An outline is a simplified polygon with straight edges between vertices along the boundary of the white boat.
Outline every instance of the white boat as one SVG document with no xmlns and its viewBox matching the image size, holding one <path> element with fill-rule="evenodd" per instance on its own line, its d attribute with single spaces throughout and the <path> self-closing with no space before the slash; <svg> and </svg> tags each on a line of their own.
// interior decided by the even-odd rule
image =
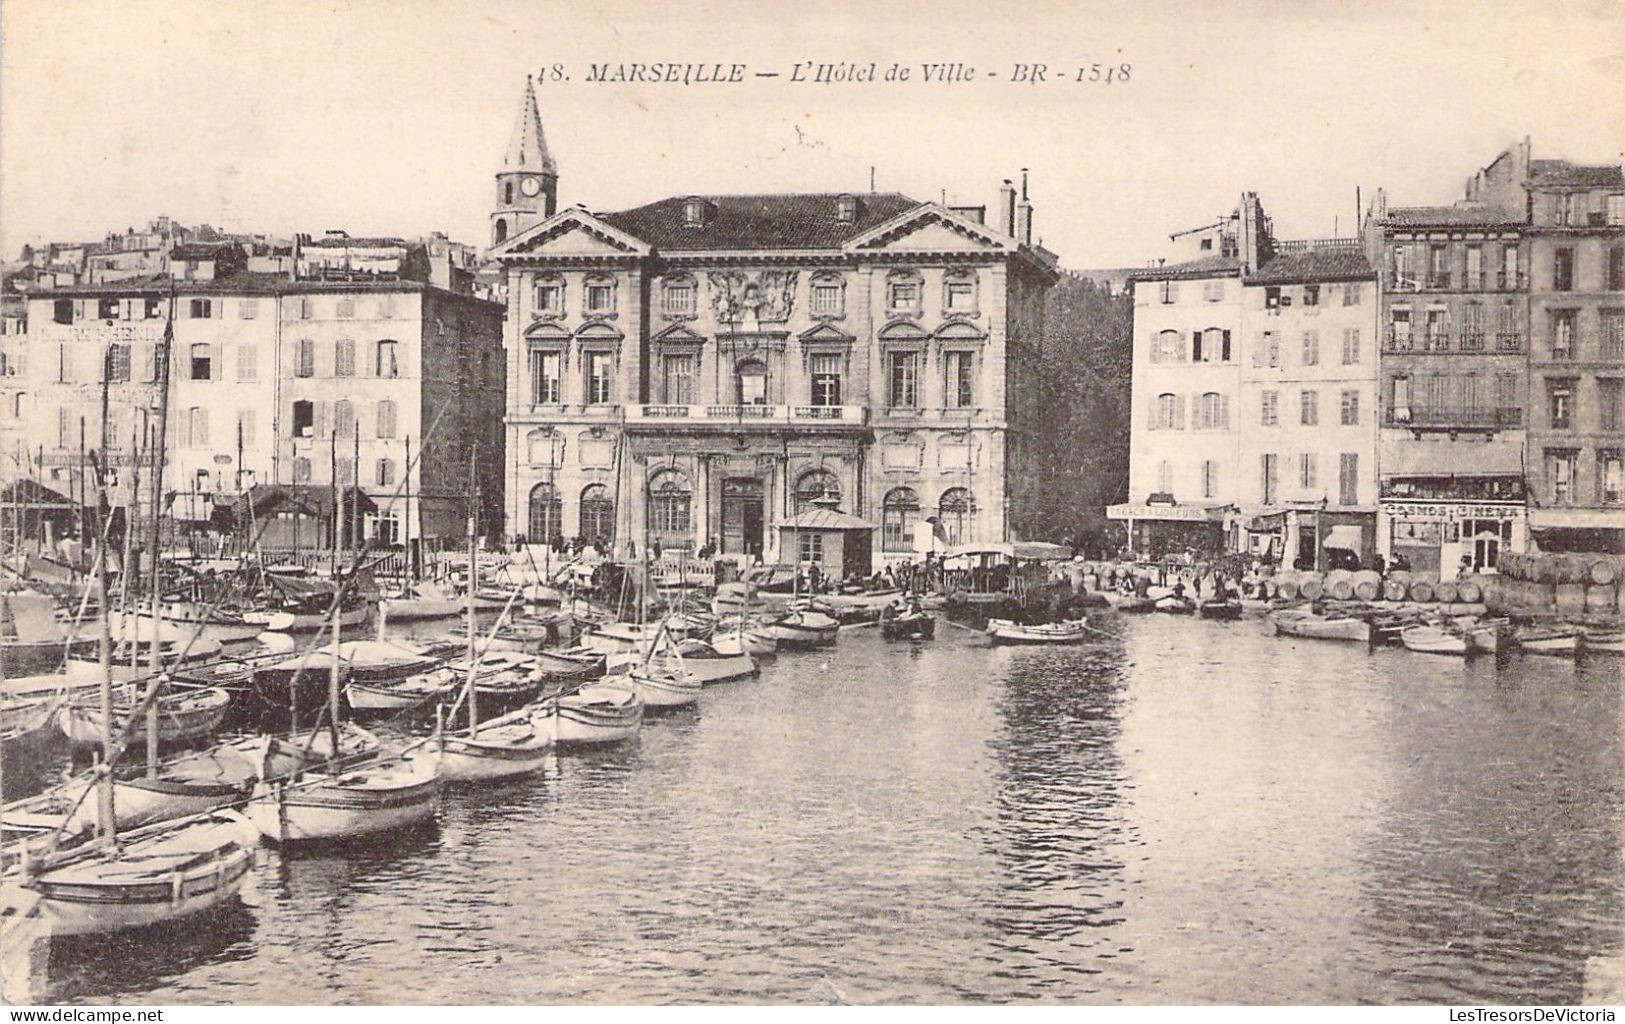
<svg viewBox="0 0 1625 1024">
<path fill-rule="evenodd" d="M 55 858 L 23 884 L 39 893 L 52 936 L 68 936 L 119 931 L 172 921 L 222 905 L 237 894 L 254 862 L 257 838 L 242 814 L 221 809 L 200 820 L 155 825 L 120 837 L 118 845 L 111 848 L 97 844 Z"/>
<path fill-rule="evenodd" d="M 633 669 L 626 677 L 627 683 L 641 698 L 646 708 L 665 708 L 690 705 L 698 702 L 704 684 L 687 674 L 667 666 L 647 665 Z"/>
<path fill-rule="evenodd" d="M 388 622 L 423 621 L 453 617 L 461 613 L 465 606 L 464 601 L 446 592 L 436 584 L 426 582 L 415 585 L 409 593 L 383 598 L 380 602 L 380 610 Z"/>
<path fill-rule="evenodd" d="M 561 745 L 616 743 L 635 737 L 641 725 L 645 703 L 636 691 L 627 686 L 604 683 L 591 683 L 571 693 L 542 703 L 556 720 L 557 742 Z"/>
<path fill-rule="evenodd" d="M 772 621 L 765 629 L 766 634 L 773 638 L 781 650 L 806 649 L 835 643 L 838 637 L 839 624 L 834 618 L 814 610 L 798 609 Z"/>
<path fill-rule="evenodd" d="M 441 784 L 437 759 L 430 757 L 371 762 L 351 770 L 335 772 L 307 771 L 286 781 L 260 782 L 246 807 L 246 815 L 265 839 L 278 844 L 306 841 L 348 839 L 418 824 L 434 818 L 440 806 Z"/>
<path fill-rule="evenodd" d="M 677 642 L 675 650 L 683 674 L 698 681 L 703 685 L 711 685 L 755 675 L 759 670 L 751 655 L 742 651 L 727 654 L 708 641 L 690 639 Z"/>
<path fill-rule="evenodd" d="M 1405 628 L 1400 635 L 1403 646 L 1412 652 L 1466 656 L 1472 648 L 1472 643 L 1466 633 L 1431 624 L 1420 624 Z"/>
<path fill-rule="evenodd" d="M 441 672 L 432 672 L 397 680 L 382 682 L 358 682 L 353 677 L 343 690 L 352 711 L 358 716 L 376 716 L 402 713 L 422 706 L 456 691 L 455 679 Z"/>
<path fill-rule="evenodd" d="M 257 625 L 264 632 L 302 633 L 315 632 L 329 626 L 332 617 L 317 602 L 305 610 L 285 609 L 249 611 L 243 614 L 245 623 Z M 369 608 L 362 603 L 339 611 L 339 624 L 341 629 L 350 629 L 364 625 L 369 617 Z"/>
<path fill-rule="evenodd" d="M 660 633 L 661 623 L 639 623 L 615 622 L 601 624 L 590 629 L 580 637 L 579 646 L 583 650 L 599 654 L 609 655 L 642 649 Z"/>
<path fill-rule="evenodd" d="M 438 743 L 440 777 L 449 782 L 473 782 L 508 778 L 533 772 L 544 765 L 554 746 L 552 722 L 545 718 L 539 719 L 529 707 L 482 723 L 474 733 L 441 733 Z"/>
<path fill-rule="evenodd" d="M 1564 657 L 1575 657 L 1579 654 L 1581 642 L 1581 629 L 1569 626 L 1525 626 L 1515 632 L 1514 637 L 1520 649 L 1526 653 Z"/>
<path fill-rule="evenodd" d="M 1025 625 L 1006 619 L 990 618 L 987 623 L 987 632 L 993 644 L 1032 645 L 1065 645 L 1085 642 L 1089 637 L 1088 626 L 1082 622 L 1066 622 Z"/>
<path fill-rule="evenodd" d="M 186 672 L 219 658 L 222 646 L 219 640 L 187 634 L 160 638 L 158 649 L 164 669 L 173 672 Z M 141 636 L 133 647 L 127 642 L 116 642 L 111 655 L 111 671 L 113 682 L 126 682 L 144 678 L 151 674 L 150 664 L 152 645 L 147 636 Z M 66 674 L 73 681 L 93 684 L 100 680 L 101 672 L 98 653 L 94 650 L 72 654 L 67 661 Z M 176 630 L 166 624 L 167 629 Z"/>
<path fill-rule="evenodd" d="M 193 602 L 165 601 L 158 605 L 158 629 L 160 637 L 171 640 L 178 630 L 183 643 L 195 633 L 203 639 L 221 644 L 243 642 L 254 639 L 265 627 L 246 619 L 240 614 Z M 130 629 L 136 630 L 135 635 L 145 639 L 153 635 L 154 621 L 149 607 L 137 612 L 111 612 L 109 616 L 115 638 L 127 637 Z"/>
<path fill-rule="evenodd" d="M 778 649 L 778 641 L 764 625 L 746 623 L 742 626 L 736 618 L 731 620 L 719 620 L 710 642 L 718 651 L 725 654 L 746 653 L 757 659 L 776 656 Z"/>
<path fill-rule="evenodd" d="M 43 899 L 38 893 L 19 884 L 19 875 L 0 879 L 0 1002 L 14 1006 L 37 1005 L 48 987 L 50 950 L 50 922 L 44 911 Z"/>
<path fill-rule="evenodd" d="M 199 741 L 213 735 L 218 730 L 230 707 L 232 696 L 223 688 L 204 688 L 163 694 L 157 699 L 158 739 L 160 744 Z M 103 729 L 100 709 L 89 703 L 70 701 L 63 705 L 57 717 L 59 730 L 72 742 L 81 745 L 100 744 Z M 139 745 L 147 736 L 147 715 L 135 714 L 127 724 L 128 742 Z M 130 720 L 137 704 L 127 701 L 114 706 L 114 717 L 119 720 Z"/>
<path fill-rule="evenodd" d="M 67 632 L 55 616 L 55 604 L 49 596 L 32 591 L 0 592 L 0 679 L 53 671 L 60 666 L 69 649 Z M 72 645 L 73 651 L 92 652 L 95 648 L 94 640 L 80 639 Z"/>
<path fill-rule="evenodd" d="M 1370 622 L 1361 618 L 1347 617 L 1337 618 L 1318 615 L 1299 609 L 1289 609 L 1272 612 L 1267 618 L 1276 634 L 1303 638 L 1361 642 L 1369 643 L 1371 632 Z"/>
</svg>

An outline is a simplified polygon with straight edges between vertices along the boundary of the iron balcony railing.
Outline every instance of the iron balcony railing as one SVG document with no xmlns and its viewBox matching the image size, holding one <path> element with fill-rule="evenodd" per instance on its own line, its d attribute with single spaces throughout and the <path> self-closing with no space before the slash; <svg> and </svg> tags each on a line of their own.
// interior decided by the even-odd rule
<svg viewBox="0 0 1625 1024">
<path fill-rule="evenodd" d="M 1429 427 L 1515 428 L 1523 425 L 1522 409 L 1515 407 L 1500 407 L 1482 408 L 1399 406 L 1385 409 L 1384 424 L 1390 426 Z"/>
</svg>

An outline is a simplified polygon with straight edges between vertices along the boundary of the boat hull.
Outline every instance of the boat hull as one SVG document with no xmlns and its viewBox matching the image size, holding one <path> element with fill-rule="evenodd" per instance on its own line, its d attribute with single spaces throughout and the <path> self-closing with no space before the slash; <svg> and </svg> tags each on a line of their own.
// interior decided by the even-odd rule
<svg viewBox="0 0 1625 1024">
<path fill-rule="evenodd" d="M 1577 631 L 1552 634 L 1524 634 L 1517 637 L 1519 648 L 1528 654 L 1562 657 L 1577 657 L 1580 647 L 1580 635 Z"/>
<path fill-rule="evenodd" d="M 1401 641 L 1406 650 L 1421 653 L 1461 656 L 1466 656 L 1472 648 L 1468 636 L 1430 626 L 1414 626 L 1404 630 L 1401 634 Z"/>
<path fill-rule="evenodd" d="M 698 702 L 704 684 L 688 676 L 665 672 L 650 672 L 632 671 L 627 678 L 631 687 L 642 699 L 646 708 L 667 708 L 690 705 Z"/>
<path fill-rule="evenodd" d="M 1313 615 L 1276 613 L 1268 617 L 1273 629 L 1279 635 L 1311 639 L 1353 642 L 1369 642 L 1371 633 L 1370 623 L 1363 619 L 1352 618 L 1342 619 L 1328 619 Z"/>
<path fill-rule="evenodd" d="M 1010 620 L 993 618 L 988 621 L 987 632 L 992 643 L 999 645 L 1069 645 L 1083 643 L 1088 639 L 1088 632 L 1081 623 L 1072 624 L 1064 623 L 1033 626 L 1023 625 Z"/>
<path fill-rule="evenodd" d="M 882 636 L 888 640 L 928 640 L 934 638 L 935 626 L 935 618 L 929 615 L 905 616 L 890 620 L 883 620 L 881 624 Z"/>
<path fill-rule="evenodd" d="M 445 736 L 439 755 L 439 776 L 447 782 L 480 782 L 515 777 L 531 773 L 543 767 L 552 753 L 554 741 L 550 732 L 537 726 L 528 716 L 524 719 L 484 728 L 475 737 Z"/>
<path fill-rule="evenodd" d="M 223 689 L 212 688 L 202 691 L 159 699 L 158 743 L 168 744 L 201 740 L 213 735 L 219 728 L 230 708 L 232 696 Z M 98 746 L 102 743 L 101 709 L 71 702 L 62 708 L 57 719 L 60 730 L 75 745 Z M 146 715 L 135 715 L 129 725 L 130 742 L 137 744 L 144 742 L 147 735 Z M 132 716 L 132 706 L 115 706 L 115 720 L 129 720 Z M 119 731 L 115 728 L 115 740 Z"/>
<path fill-rule="evenodd" d="M 559 746 L 612 744 L 635 738 L 641 726 L 645 703 L 633 689 L 591 686 L 556 701 L 550 709 L 556 724 L 556 739 Z"/>
<path fill-rule="evenodd" d="M 119 858 L 102 858 L 43 873 L 33 883 L 40 892 L 52 935 L 61 937 L 120 931 L 164 923 L 215 908 L 236 896 L 255 860 L 253 838 L 243 818 L 234 812 L 217 812 L 208 820 L 128 844 Z M 96 869 L 120 861 L 131 866 L 115 872 Z M 167 871 L 162 865 L 167 859 L 175 865 Z M 173 846 L 178 853 L 165 856 Z"/>
<path fill-rule="evenodd" d="M 279 844 L 352 838 L 412 826 L 435 818 L 440 805 L 441 780 L 434 762 L 425 760 L 368 768 L 335 777 L 306 778 L 298 783 L 261 784 L 247 806 L 246 815 L 266 840 Z"/>
<path fill-rule="evenodd" d="M 1603 629 L 1595 629 L 1585 631 L 1583 638 L 1584 651 L 1588 654 L 1600 654 L 1625 655 L 1625 630 Z"/>
<path fill-rule="evenodd" d="M 779 649 L 800 650 L 834 644 L 838 638 L 839 624 L 836 620 L 818 613 L 793 613 L 764 628 L 764 632 L 775 640 Z"/>
</svg>

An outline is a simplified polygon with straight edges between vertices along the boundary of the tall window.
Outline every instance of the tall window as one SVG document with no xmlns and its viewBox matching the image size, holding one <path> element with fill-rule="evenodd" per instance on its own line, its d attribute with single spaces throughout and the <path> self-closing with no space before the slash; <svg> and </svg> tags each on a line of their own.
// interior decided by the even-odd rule
<svg viewBox="0 0 1625 1024">
<path fill-rule="evenodd" d="M 1311 389 L 1304 389 L 1300 395 L 1300 425 L 1318 425 L 1318 391 Z"/>
<path fill-rule="evenodd" d="M 236 441 L 245 448 L 254 446 L 257 442 L 257 418 L 254 410 L 248 409 L 238 411 L 237 418 Z"/>
<path fill-rule="evenodd" d="M 691 492 L 686 478 L 674 470 L 666 470 L 650 481 L 648 509 L 649 525 L 651 531 L 668 534 L 688 534 L 691 529 L 690 507 L 691 503 Z"/>
<path fill-rule="evenodd" d="M 1228 402 L 1226 396 L 1213 392 L 1201 394 L 1198 400 L 1195 429 L 1226 429 L 1228 425 Z"/>
<path fill-rule="evenodd" d="M 1555 360 L 1561 359 L 1565 360 L 1574 358 L 1575 324 L 1576 310 L 1551 310 L 1551 358 Z"/>
<path fill-rule="evenodd" d="M 252 343 L 245 342 L 237 344 L 237 380 L 241 382 L 256 381 L 258 376 L 258 363 L 257 346 Z"/>
<path fill-rule="evenodd" d="M 314 403 L 308 400 L 298 400 L 293 403 L 293 433 L 294 437 L 309 438 L 315 436 Z"/>
<path fill-rule="evenodd" d="M 1341 453 L 1339 469 L 1339 503 L 1348 506 L 1358 504 L 1358 453 Z"/>
<path fill-rule="evenodd" d="M 842 285 L 838 278 L 830 277 L 814 278 L 811 287 L 811 313 L 816 316 L 840 316 L 843 312 L 844 299 Z"/>
<path fill-rule="evenodd" d="M 131 381 L 131 359 L 130 346 L 123 344 L 113 344 L 109 346 L 108 367 L 108 380 L 113 383 L 121 383 Z"/>
<path fill-rule="evenodd" d="M 399 359 L 398 344 L 395 340 L 385 339 L 378 342 L 376 348 L 376 376 L 383 378 L 398 378 L 401 372 Z"/>
<path fill-rule="evenodd" d="M 903 352 L 894 351 L 888 354 L 889 388 L 889 405 L 894 408 L 915 408 L 919 405 L 918 384 L 918 374 L 919 354 L 911 351 Z"/>
<path fill-rule="evenodd" d="M 1447 351 L 1449 347 L 1448 337 L 1449 327 L 1448 311 L 1440 309 L 1426 311 L 1425 326 L 1425 351 Z"/>
<path fill-rule="evenodd" d="M 666 354 L 662 360 L 663 382 L 662 396 L 665 403 L 683 405 L 692 404 L 694 400 L 694 391 L 693 386 L 695 357 L 690 354 Z"/>
<path fill-rule="evenodd" d="M 814 470 L 803 475 L 797 480 L 793 494 L 793 513 L 799 513 L 820 503 L 838 508 L 841 500 L 841 489 L 838 481 L 834 474 L 826 470 Z"/>
<path fill-rule="evenodd" d="M 1202 331 L 1193 332 L 1192 342 L 1193 346 L 1192 359 L 1199 362 L 1210 363 L 1229 362 L 1231 358 L 1231 338 L 1230 331 L 1217 328 L 1209 328 Z"/>
<path fill-rule="evenodd" d="M 555 316 L 563 314 L 564 300 L 564 284 L 561 278 L 550 276 L 537 277 L 533 291 L 533 312 Z"/>
<path fill-rule="evenodd" d="M 1300 488 L 1307 490 L 1316 487 L 1316 455 L 1312 453 L 1301 453 L 1299 461 L 1300 475 Z"/>
<path fill-rule="evenodd" d="M 529 353 L 530 403 L 534 405 L 553 405 L 562 403 L 561 354 L 556 351 L 531 349 Z"/>
<path fill-rule="evenodd" d="M 693 315 L 696 309 L 696 284 L 692 277 L 683 276 L 670 279 L 665 282 L 663 294 L 665 313 L 673 315 Z"/>
<path fill-rule="evenodd" d="M 1554 250 L 1553 257 L 1553 291 L 1573 291 L 1574 277 L 1574 249 L 1566 247 L 1561 247 Z"/>
<path fill-rule="evenodd" d="M 800 561 L 818 564 L 823 563 L 824 538 L 823 534 L 815 532 L 803 532 L 798 535 L 798 556 Z"/>
<path fill-rule="evenodd" d="M 393 460 L 386 458 L 381 458 L 377 461 L 375 478 L 378 486 L 383 487 L 393 486 L 395 482 L 395 469 Z"/>
<path fill-rule="evenodd" d="M 1394 309 L 1391 313 L 1391 318 L 1389 330 L 1389 342 L 1391 350 L 1400 352 L 1411 351 L 1413 346 L 1411 312 L 1407 309 Z"/>
<path fill-rule="evenodd" d="M 527 538 L 531 543 L 544 543 L 562 535 L 562 503 L 557 489 L 552 485 L 544 482 L 533 486 L 529 496 L 529 532 Z"/>
<path fill-rule="evenodd" d="M 1264 390 L 1261 394 L 1261 415 L 1260 422 L 1262 426 L 1278 426 L 1278 392 L 1274 390 Z"/>
<path fill-rule="evenodd" d="M 191 318 L 211 318 L 213 314 L 213 303 L 211 299 L 195 298 L 190 300 L 189 311 Z"/>
<path fill-rule="evenodd" d="M 917 275 L 904 275 L 889 280 L 887 287 L 887 308 L 894 311 L 918 311 L 921 307 L 921 283 Z"/>
<path fill-rule="evenodd" d="M 606 352 L 591 352 L 586 355 L 587 365 L 587 403 L 594 405 L 609 404 L 613 398 L 613 359 L 611 354 Z"/>
<path fill-rule="evenodd" d="M 1156 430 L 1184 429 L 1184 403 L 1182 397 L 1171 393 L 1164 393 L 1157 396 L 1151 409 L 1151 423 L 1149 429 Z"/>
<path fill-rule="evenodd" d="M 1625 380 L 1618 378 L 1599 378 L 1597 382 L 1599 410 L 1599 426 L 1602 431 L 1616 435 L 1625 429 L 1625 420 L 1622 420 L 1622 389 L 1625 389 Z"/>
<path fill-rule="evenodd" d="M 1618 449 L 1606 449 L 1598 451 L 1597 464 L 1598 503 L 1614 505 L 1625 503 L 1625 454 Z"/>
<path fill-rule="evenodd" d="M 944 393 L 947 407 L 962 409 L 975 406 L 974 353 L 966 351 L 947 352 L 945 359 L 945 370 Z"/>
<path fill-rule="evenodd" d="M 1484 283 L 1483 270 L 1483 247 L 1479 245 L 1468 245 L 1465 250 L 1466 260 L 1466 287 L 1475 290 L 1482 288 Z"/>
<path fill-rule="evenodd" d="M 1343 332 L 1342 345 L 1342 365 L 1357 365 L 1360 360 L 1360 333 L 1359 328 L 1345 328 Z"/>
<path fill-rule="evenodd" d="M 842 401 L 842 358 L 839 354 L 829 353 L 817 353 L 810 358 L 811 382 L 812 386 L 811 401 L 813 406 L 827 407 L 840 406 Z"/>
<path fill-rule="evenodd" d="M 1428 288 L 1450 288 L 1450 277 L 1448 259 L 1448 247 L 1444 245 L 1431 245 L 1429 251 Z"/>
<path fill-rule="evenodd" d="M 605 277 L 589 279 L 585 286 L 585 312 L 590 315 L 595 314 L 607 314 L 615 311 L 615 285 L 613 279 Z"/>
<path fill-rule="evenodd" d="M 1184 361 L 1184 346 L 1180 332 L 1173 330 L 1163 330 L 1151 338 L 1150 361 L 1155 363 Z"/>
<path fill-rule="evenodd" d="M 1547 449 L 1545 455 L 1549 503 L 1556 505 L 1568 505 L 1573 503 L 1575 494 L 1577 463 L 1578 453 L 1571 449 Z"/>
<path fill-rule="evenodd" d="M 1341 392 L 1340 401 L 1340 425 L 1359 425 L 1359 390 L 1346 389 Z"/>
<path fill-rule="evenodd" d="M 295 373 L 297 377 L 306 378 L 313 377 L 315 370 L 315 348 L 314 341 L 310 339 L 301 339 L 297 342 Z"/>
<path fill-rule="evenodd" d="M 336 402 L 334 406 L 334 435 L 341 438 L 354 438 L 356 434 L 356 418 L 353 403 L 345 398 Z"/>
<path fill-rule="evenodd" d="M 910 488 L 900 487 L 893 489 L 886 494 L 883 503 L 882 525 L 883 529 L 883 550 L 892 552 L 913 550 L 913 524 L 919 517 L 920 504 L 917 494 Z"/>
<path fill-rule="evenodd" d="M 1176 304 L 1178 296 L 1178 282 L 1171 280 L 1165 280 L 1160 283 L 1159 292 L 1159 296 L 1161 304 Z"/>
<path fill-rule="evenodd" d="M 397 425 L 396 404 L 391 400 L 385 399 L 378 402 L 376 408 L 376 436 L 380 439 L 392 439 L 396 437 Z"/>
<path fill-rule="evenodd" d="M 1211 460 L 1204 460 L 1201 465 L 1201 496 L 1205 499 L 1211 499 L 1217 496 L 1218 462 Z"/>
<path fill-rule="evenodd" d="M 1261 502 L 1266 505 L 1272 505 L 1276 502 L 1278 493 L 1277 455 L 1273 453 L 1261 454 L 1260 461 L 1260 486 Z"/>
<path fill-rule="evenodd" d="M 579 535 L 590 543 L 601 540 L 607 543 L 613 539 L 615 531 L 615 505 L 607 487 L 599 482 L 586 486 L 580 494 Z"/>
<path fill-rule="evenodd" d="M 955 545 L 974 540 L 974 523 L 976 508 L 974 496 L 966 488 L 950 488 L 941 495 L 938 509 L 939 521 L 945 532 L 948 544 Z"/>
<path fill-rule="evenodd" d="M 759 360 L 748 360 L 738 364 L 736 375 L 737 379 L 737 396 L 738 404 L 759 406 L 768 404 L 767 385 L 767 365 Z"/>
<path fill-rule="evenodd" d="M 292 475 L 295 483 L 309 483 L 312 476 L 312 466 L 309 457 L 297 456 L 292 461 Z"/>
<path fill-rule="evenodd" d="M 201 381 L 212 380 L 214 376 L 214 366 L 213 347 L 208 344 L 193 344 L 190 349 L 190 367 L 189 378 L 194 381 Z"/>
<path fill-rule="evenodd" d="M 315 306 L 313 298 L 309 297 L 302 297 L 298 299 L 298 318 L 307 320 L 313 319 L 315 315 Z"/>
<path fill-rule="evenodd" d="M 340 377 L 350 377 L 355 375 L 355 342 L 351 339 L 339 339 L 335 344 L 334 375 Z"/>
<path fill-rule="evenodd" d="M 1302 342 L 1302 365 L 1307 366 L 1313 366 L 1319 364 L 1319 345 L 1318 330 L 1308 330 L 1303 333 Z"/>
<path fill-rule="evenodd" d="M 1567 380 L 1554 380 L 1547 380 L 1548 394 L 1549 424 L 1552 429 L 1570 429 L 1572 425 L 1574 386 L 1574 382 Z"/>
<path fill-rule="evenodd" d="M 1157 474 L 1157 492 L 1163 494 L 1171 494 L 1173 490 L 1173 470 L 1171 460 L 1163 459 L 1158 463 Z"/>
<path fill-rule="evenodd" d="M 193 407 L 188 410 L 188 444 L 192 447 L 206 447 L 209 443 L 209 426 L 208 409 L 200 407 Z"/>
</svg>

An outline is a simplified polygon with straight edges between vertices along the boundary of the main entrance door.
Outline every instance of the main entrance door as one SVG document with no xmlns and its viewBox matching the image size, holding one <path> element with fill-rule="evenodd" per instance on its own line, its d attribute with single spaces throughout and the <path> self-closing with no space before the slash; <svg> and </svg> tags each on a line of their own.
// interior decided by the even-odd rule
<svg viewBox="0 0 1625 1024">
<path fill-rule="evenodd" d="M 758 555 L 763 551 L 764 510 L 763 487 L 761 480 L 756 478 L 728 478 L 723 481 L 722 552 Z"/>
</svg>

